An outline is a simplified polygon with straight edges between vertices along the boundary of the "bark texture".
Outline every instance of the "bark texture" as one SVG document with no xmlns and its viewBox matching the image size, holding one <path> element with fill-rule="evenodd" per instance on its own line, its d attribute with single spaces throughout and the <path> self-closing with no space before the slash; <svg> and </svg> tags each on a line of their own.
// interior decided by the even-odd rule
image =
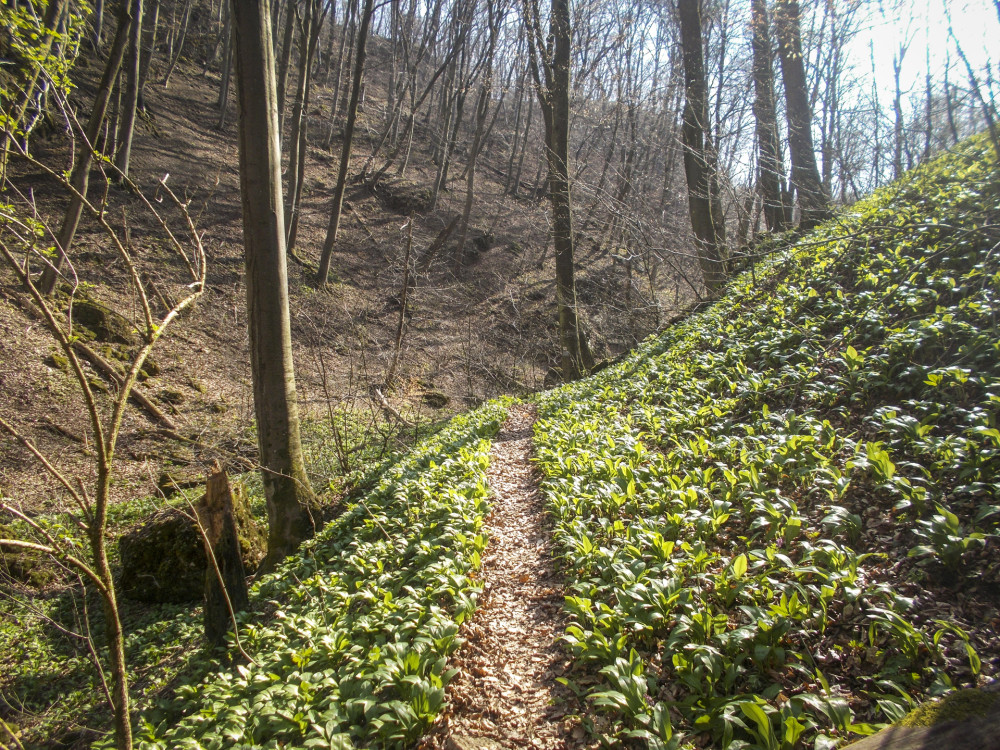
<svg viewBox="0 0 1000 750">
<path fill-rule="evenodd" d="M 772 51 L 766 0 L 751 0 L 752 28 L 753 75 L 755 94 L 754 109 L 759 168 L 758 187 L 763 204 L 763 211 L 768 231 L 783 231 L 789 219 L 785 202 L 784 171 L 780 155 L 775 102 Z"/>
<path fill-rule="evenodd" d="M 688 189 L 688 205 L 698 256 L 707 293 L 711 297 L 716 296 L 725 281 L 725 232 L 724 219 L 715 185 L 715 162 L 708 130 L 708 96 L 704 62 L 702 31 L 702 18 L 700 0 L 678 0 L 678 9 L 681 31 L 685 86 L 685 102 L 682 124 L 685 172 Z"/>
<path fill-rule="evenodd" d="M 774 14 L 774 21 L 785 92 L 789 147 L 792 165 L 791 179 L 797 193 L 801 213 L 800 226 L 805 229 L 812 228 L 830 216 L 829 199 L 821 181 L 817 165 L 811 129 L 812 118 L 801 44 L 799 4 L 797 0 L 776 0 Z"/>
<path fill-rule="evenodd" d="M 525 13 L 530 52 L 529 60 L 544 120 L 547 156 L 549 196 L 552 211 L 551 228 L 556 263 L 556 297 L 559 319 L 562 376 L 567 381 L 574 380 L 594 367 L 594 359 L 578 317 L 575 281 L 574 246 L 569 160 L 570 105 L 571 82 L 570 77 L 572 32 L 569 0 L 551 0 L 550 25 L 551 59 L 547 53 L 548 44 L 543 43 L 537 6 L 530 0 L 525 0 Z"/>
<path fill-rule="evenodd" d="M 231 9 L 235 32 L 239 102 L 239 149 L 252 372 L 261 466 L 269 519 L 268 553 L 260 568 L 267 572 L 314 532 L 311 507 L 315 502 L 304 467 L 299 430 L 299 419 L 292 359 L 283 212 L 274 63 L 268 0 L 232 0 Z"/>
</svg>

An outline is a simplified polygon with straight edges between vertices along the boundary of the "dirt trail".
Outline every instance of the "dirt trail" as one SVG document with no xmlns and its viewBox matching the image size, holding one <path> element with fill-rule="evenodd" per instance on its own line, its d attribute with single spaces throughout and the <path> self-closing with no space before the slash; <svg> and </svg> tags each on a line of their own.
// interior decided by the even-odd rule
<svg viewBox="0 0 1000 750">
<path fill-rule="evenodd" d="M 464 750 L 475 748 L 558 748 L 583 747 L 584 731 L 569 714 L 576 712 L 572 694 L 555 679 L 568 672 L 570 662 L 563 648 L 556 641 L 566 625 L 562 607 L 565 594 L 552 566 L 551 545 L 531 456 L 531 427 L 536 416 L 533 405 L 515 405 L 493 445 L 488 480 L 494 492 L 493 509 L 485 521 L 490 542 L 483 556 L 482 575 L 484 590 L 474 617 L 462 630 L 467 641 L 452 662 L 461 672 L 448 687 L 449 708 L 422 747 Z"/>
</svg>

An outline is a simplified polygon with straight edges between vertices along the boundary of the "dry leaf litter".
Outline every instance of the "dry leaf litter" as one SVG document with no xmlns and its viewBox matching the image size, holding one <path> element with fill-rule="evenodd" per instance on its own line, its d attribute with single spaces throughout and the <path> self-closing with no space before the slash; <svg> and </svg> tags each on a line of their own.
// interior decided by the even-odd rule
<svg viewBox="0 0 1000 750">
<path fill-rule="evenodd" d="M 557 640 L 567 625 L 563 612 L 564 590 L 553 568 L 550 536 L 531 458 L 531 429 L 535 416 L 533 405 L 514 406 L 493 445 L 488 477 L 494 496 L 492 510 L 485 523 L 490 542 L 484 553 L 482 569 L 483 591 L 474 617 L 464 625 L 462 635 L 467 640 L 450 665 L 461 670 L 448 687 L 448 706 L 420 747 L 465 750 L 476 748 L 586 748 L 585 734 L 577 716 L 580 707 L 569 690 L 555 680 L 569 672 L 570 661 Z"/>
</svg>

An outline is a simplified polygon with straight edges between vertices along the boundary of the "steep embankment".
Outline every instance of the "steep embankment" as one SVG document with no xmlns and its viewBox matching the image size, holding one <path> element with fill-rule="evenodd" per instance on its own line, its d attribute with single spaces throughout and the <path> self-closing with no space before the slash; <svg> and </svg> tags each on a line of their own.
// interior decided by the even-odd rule
<svg viewBox="0 0 1000 750">
<path fill-rule="evenodd" d="M 241 630 L 241 643 L 254 662 L 210 676 L 206 681 L 181 688 L 170 715 L 187 714 L 179 723 L 145 724 L 139 745 L 143 747 L 303 747 L 348 748 L 360 744 L 405 746 L 415 741 L 441 709 L 449 677 L 445 658 L 459 646 L 458 627 L 476 606 L 474 574 L 487 541 L 482 529 L 488 491 L 485 474 L 491 442 L 507 411 L 501 403 L 494 402 L 458 418 L 385 472 L 376 487 L 350 504 L 347 510 L 253 590 L 257 610 L 271 609 L 267 618 L 256 617 Z"/>
<path fill-rule="evenodd" d="M 608 738 L 642 737 L 654 748 L 688 742 L 711 747 L 831 747 L 847 736 L 898 718 L 923 697 L 992 677 L 1000 667 L 997 528 L 1000 521 L 1000 334 L 1000 173 L 986 139 L 973 139 L 859 204 L 787 249 L 775 246 L 769 259 L 738 279 L 721 302 L 648 341 L 620 366 L 542 397 L 535 436 L 547 500 L 557 519 L 557 542 L 570 583 L 568 644 L 583 666 L 574 679 L 598 712 L 597 729 Z"/>
</svg>

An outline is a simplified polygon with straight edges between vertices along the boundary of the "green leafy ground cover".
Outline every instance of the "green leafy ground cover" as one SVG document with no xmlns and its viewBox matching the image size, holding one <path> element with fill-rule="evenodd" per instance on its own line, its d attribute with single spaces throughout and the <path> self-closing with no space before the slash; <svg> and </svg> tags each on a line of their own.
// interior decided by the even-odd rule
<svg viewBox="0 0 1000 750">
<path fill-rule="evenodd" d="M 151 712 L 143 718 L 138 746 L 150 748 L 352 747 L 356 744 L 401 745 L 414 741 L 429 725 L 443 704 L 444 687 L 452 674 L 446 669 L 447 656 L 459 646 L 458 627 L 475 607 L 477 585 L 473 576 L 486 541 L 482 528 L 488 490 L 485 476 L 491 439 L 506 415 L 506 404 L 493 401 L 477 411 L 458 417 L 384 473 L 377 487 L 358 501 L 253 590 L 251 598 L 270 607 L 269 617 L 248 622 L 241 630 L 241 642 L 255 662 L 210 675 L 205 681 L 180 688 L 178 700 L 168 707 L 168 721 Z M 186 715 L 177 723 L 173 719 L 179 709 Z"/>
<path fill-rule="evenodd" d="M 10 559 L 0 560 L 0 715 L 18 729 L 27 748 L 81 744 L 100 736 L 110 724 L 109 709 L 95 659 L 106 669 L 102 607 L 93 594 L 82 599 L 80 579 L 40 556 L 29 556 L 30 570 L 8 571 L 3 567 Z M 180 681 L 200 681 L 207 673 L 219 670 L 218 655 L 204 647 L 201 604 L 151 605 L 119 597 L 119 606 L 125 632 L 132 707 L 142 712 L 158 702 Z M 303 440 L 310 477 L 328 481 L 329 490 L 316 486 L 319 493 L 342 497 L 351 487 L 356 495 L 376 485 L 379 477 L 404 457 L 401 448 L 441 429 L 443 423 L 419 423 L 412 434 L 402 434 L 399 427 L 374 421 L 367 415 L 342 412 L 335 422 L 312 420 L 303 424 Z M 144 497 L 111 506 L 108 515 L 109 536 L 114 537 L 142 522 L 163 506 L 187 508 L 204 493 L 198 486 L 169 498 Z M 54 513 L 34 518 L 54 536 L 65 540 L 87 557 L 86 542 L 73 513 Z M 245 489 L 257 521 L 266 525 L 266 508 L 259 473 L 248 473 L 233 479 Z M 14 521 L 0 531 L 30 538 L 31 532 L 22 522 Z M 170 704 L 160 715 L 176 716 L 182 707 Z M 118 546 L 109 547 L 114 568 L 118 566 Z M 97 648 L 92 652 L 83 636 L 89 632 Z M 5 574 L 16 571 L 13 581 Z"/>
<path fill-rule="evenodd" d="M 1000 668 L 997 531 L 1000 520 L 1000 330 L 1000 175 L 986 140 L 974 139 L 876 194 L 734 282 L 721 302 L 646 342 L 626 361 L 591 378 L 542 397 L 534 441 L 569 586 L 567 643 L 585 668 L 573 680 L 595 708 L 594 728 L 613 744 L 634 737 L 650 747 L 825 748 L 899 718 L 924 697 L 983 680 Z"/>
</svg>

